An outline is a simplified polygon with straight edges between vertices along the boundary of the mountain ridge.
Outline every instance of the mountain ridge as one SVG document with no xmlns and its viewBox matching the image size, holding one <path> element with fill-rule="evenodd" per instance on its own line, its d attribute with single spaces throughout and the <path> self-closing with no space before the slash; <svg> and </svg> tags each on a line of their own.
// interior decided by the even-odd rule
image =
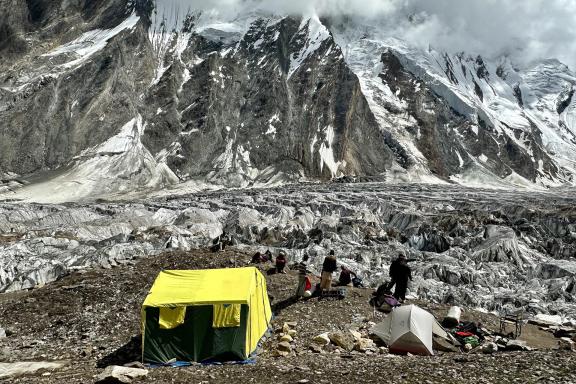
<svg viewBox="0 0 576 384">
<path fill-rule="evenodd" d="M 374 26 L 343 24 L 326 18 L 274 15 L 252 12 L 226 19 L 214 12 L 179 11 L 170 0 L 156 2 L 111 0 L 90 8 L 38 1 L 26 3 L 46 6 L 36 13 L 28 10 L 28 25 L 41 24 L 26 34 L 28 41 L 43 41 L 19 54 L 0 83 L 0 105 L 2 148 L 0 171 L 4 196 L 35 200 L 43 189 L 61 192 L 64 199 L 78 200 L 166 188 L 188 182 L 199 188 L 270 186 L 290 182 L 366 176 L 388 181 L 454 183 L 502 188 L 548 188 L 574 184 L 576 141 L 576 101 L 573 97 L 576 78 L 566 65 L 548 59 L 527 70 L 517 70 L 507 58 L 494 63 L 479 56 L 420 50 L 389 36 Z M 62 169 L 63 175 L 22 186 L 25 176 Z M 119 153 L 89 150 L 120 139 L 132 142 Z M 14 30 L 12 18 L 0 19 L 1 30 Z M 65 24 L 78 22 L 78 32 L 59 32 Z M 139 122 L 132 131 L 129 135 L 122 130 L 132 121 Z M 133 156 L 125 154 L 127 148 L 143 148 Z M 23 8 L 13 14 L 26 15 Z M 106 16 L 115 13 L 113 22 Z M 68 16 L 54 22 L 62 14 Z"/>
</svg>

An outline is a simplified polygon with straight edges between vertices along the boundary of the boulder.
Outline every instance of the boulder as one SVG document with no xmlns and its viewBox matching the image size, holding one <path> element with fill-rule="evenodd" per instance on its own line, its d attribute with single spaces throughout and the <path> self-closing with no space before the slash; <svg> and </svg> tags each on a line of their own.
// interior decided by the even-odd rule
<svg viewBox="0 0 576 384">
<path fill-rule="evenodd" d="M 99 374 L 96 378 L 96 383 L 99 384 L 130 383 L 135 379 L 144 377 L 148 375 L 148 370 L 139 368 L 133 368 L 113 365 L 105 368 L 103 372 Z"/>
<path fill-rule="evenodd" d="M 355 340 L 353 334 L 348 331 L 343 332 L 339 331 L 337 332 L 331 332 L 328 336 L 331 342 L 341 348 L 349 352 L 354 349 Z"/>
<path fill-rule="evenodd" d="M 58 369 L 63 367 L 69 363 L 65 362 L 23 362 L 5 363 L 1 362 L 0 365 L 0 381 L 7 378 L 33 374 L 41 370 L 50 371 Z"/>
<path fill-rule="evenodd" d="M 322 345 L 326 345 L 330 344 L 331 341 L 329 337 L 327 332 L 316 336 L 313 338 L 313 342 L 316 344 Z"/>
</svg>

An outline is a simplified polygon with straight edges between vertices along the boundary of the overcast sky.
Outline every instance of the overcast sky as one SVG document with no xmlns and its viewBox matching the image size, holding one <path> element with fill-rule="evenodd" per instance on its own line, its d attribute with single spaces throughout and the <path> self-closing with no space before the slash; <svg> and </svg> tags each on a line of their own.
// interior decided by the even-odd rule
<svg viewBox="0 0 576 384">
<path fill-rule="evenodd" d="M 576 69 L 576 0 L 157 0 L 163 3 L 178 4 L 181 11 L 185 9 L 203 9 L 216 8 L 221 12 L 231 14 L 247 8 L 259 8 L 272 12 L 282 14 L 291 13 L 308 15 L 315 13 L 321 16 L 347 16 L 377 20 L 392 30 L 395 37 L 401 38 L 423 47 L 430 45 L 438 49 L 453 52 L 465 51 L 490 57 L 507 54 L 520 63 L 525 63 L 535 59 L 556 58 Z M 410 14 L 416 22 L 407 21 Z"/>
</svg>

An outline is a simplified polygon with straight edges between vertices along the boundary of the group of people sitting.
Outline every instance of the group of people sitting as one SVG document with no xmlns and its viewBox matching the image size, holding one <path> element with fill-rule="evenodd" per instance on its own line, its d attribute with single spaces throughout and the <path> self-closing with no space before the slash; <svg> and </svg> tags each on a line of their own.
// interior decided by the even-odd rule
<svg viewBox="0 0 576 384">
<path fill-rule="evenodd" d="M 274 266 L 273 270 L 269 272 L 286 274 L 285 268 L 287 261 L 286 254 L 282 251 L 277 255 L 275 262 L 271 252 L 268 250 L 263 254 L 259 251 L 254 254 L 251 261 L 251 264 L 259 264 L 264 263 L 271 262 Z"/>
<path fill-rule="evenodd" d="M 393 297 L 399 303 L 405 301 L 408 283 L 412 278 L 412 273 L 408 263 L 409 260 L 401 253 L 397 259 L 393 261 L 390 267 L 389 274 L 391 280 L 381 285 L 374 294 L 375 298 L 373 299 L 375 303 L 382 302 L 386 296 Z M 334 250 L 330 250 L 328 255 L 323 260 L 319 287 L 320 293 L 330 290 L 331 287 L 351 286 L 362 287 L 362 282 L 357 274 L 344 265 L 340 265 L 340 272 L 337 282 L 332 282 L 333 275 L 338 269 L 337 260 Z M 267 273 L 286 273 L 287 256 L 285 252 L 280 251 L 275 261 L 269 249 L 265 253 L 256 252 L 252 258 L 251 264 L 271 263 L 275 266 Z M 304 297 L 308 296 L 312 286 L 308 275 L 312 273 L 308 268 L 309 256 L 304 254 L 301 261 L 294 266 L 299 275 L 296 297 Z M 392 288 L 394 288 L 394 292 L 392 295 Z"/>
</svg>

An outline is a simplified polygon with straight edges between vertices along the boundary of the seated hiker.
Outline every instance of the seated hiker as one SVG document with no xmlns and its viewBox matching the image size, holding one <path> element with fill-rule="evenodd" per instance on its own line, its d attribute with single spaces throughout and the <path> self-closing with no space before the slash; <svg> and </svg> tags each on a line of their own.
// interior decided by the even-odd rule
<svg viewBox="0 0 576 384">
<path fill-rule="evenodd" d="M 251 260 L 251 264 L 258 264 L 264 262 L 264 257 L 258 250 L 253 256 Z"/>
<path fill-rule="evenodd" d="M 400 306 L 400 304 L 392 294 L 392 292 L 388 289 L 389 283 L 385 283 L 380 285 L 376 291 L 372 294 L 372 298 L 370 299 L 369 304 L 377 309 L 377 310 L 388 313 L 395 307 Z"/>
<path fill-rule="evenodd" d="M 354 276 L 354 278 L 357 278 L 357 275 L 345 266 L 341 265 L 341 270 L 338 281 L 337 286 L 346 286 L 351 285 L 352 281 L 352 276 Z"/>
<path fill-rule="evenodd" d="M 281 273 L 285 274 L 284 268 L 285 268 L 287 260 L 286 261 L 286 256 L 284 252 L 280 252 L 276 259 L 276 263 L 275 264 L 277 273 Z"/>
<path fill-rule="evenodd" d="M 332 281 L 332 275 L 337 269 L 337 265 L 336 258 L 334 250 L 331 250 L 328 256 L 324 258 L 321 277 L 321 281 L 320 286 L 321 290 L 326 290 L 330 289 Z"/>
</svg>

